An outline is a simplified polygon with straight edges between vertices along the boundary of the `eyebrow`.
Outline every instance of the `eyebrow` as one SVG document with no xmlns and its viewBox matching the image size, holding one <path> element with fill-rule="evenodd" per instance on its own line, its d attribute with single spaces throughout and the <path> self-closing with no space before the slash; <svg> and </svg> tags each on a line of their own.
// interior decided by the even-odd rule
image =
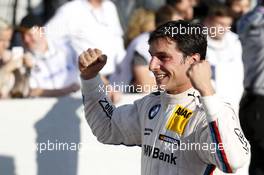
<svg viewBox="0 0 264 175">
<path fill-rule="evenodd" d="M 164 52 L 160 51 L 162 52 L 156 52 L 155 55 L 170 55 L 168 53 Z M 150 55 L 153 55 L 150 50 L 149 51 Z"/>
</svg>

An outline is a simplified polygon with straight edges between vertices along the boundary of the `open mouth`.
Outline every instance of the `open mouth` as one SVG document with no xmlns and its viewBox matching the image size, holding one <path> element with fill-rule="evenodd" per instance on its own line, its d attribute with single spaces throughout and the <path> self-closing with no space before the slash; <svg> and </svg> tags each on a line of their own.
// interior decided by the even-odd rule
<svg viewBox="0 0 264 175">
<path fill-rule="evenodd" d="M 155 77 L 157 81 L 160 81 L 164 79 L 167 75 L 165 73 L 161 73 L 159 74 L 155 74 Z"/>
</svg>

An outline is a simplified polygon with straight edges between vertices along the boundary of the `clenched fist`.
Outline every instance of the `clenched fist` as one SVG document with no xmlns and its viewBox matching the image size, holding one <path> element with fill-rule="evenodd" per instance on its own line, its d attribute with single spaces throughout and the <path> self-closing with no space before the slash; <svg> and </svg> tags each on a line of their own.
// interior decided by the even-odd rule
<svg viewBox="0 0 264 175">
<path fill-rule="evenodd" d="M 201 60 L 203 61 L 196 62 L 190 66 L 189 70 L 187 71 L 187 75 L 189 78 L 194 88 L 198 90 L 201 94 L 203 96 L 209 96 L 214 94 L 214 90 L 211 83 L 211 68 L 209 63 L 207 62 L 209 61 Z"/>
<path fill-rule="evenodd" d="M 103 55 L 101 51 L 98 49 L 91 49 L 89 48 L 88 50 L 83 52 L 79 57 L 79 69 L 81 73 L 81 77 L 86 80 L 93 78 L 97 75 L 99 71 L 103 68 L 106 63 L 107 59 L 106 55 Z"/>
</svg>

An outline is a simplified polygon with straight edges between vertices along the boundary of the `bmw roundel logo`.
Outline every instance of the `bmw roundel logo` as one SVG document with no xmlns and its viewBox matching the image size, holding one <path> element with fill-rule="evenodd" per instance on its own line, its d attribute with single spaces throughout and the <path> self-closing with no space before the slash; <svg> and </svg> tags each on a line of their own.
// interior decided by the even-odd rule
<svg viewBox="0 0 264 175">
<path fill-rule="evenodd" d="M 158 113 L 161 107 L 161 104 L 156 104 L 158 105 L 154 105 L 150 110 L 148 116 L 150 120 L 154 118 Z"/>
</svg>

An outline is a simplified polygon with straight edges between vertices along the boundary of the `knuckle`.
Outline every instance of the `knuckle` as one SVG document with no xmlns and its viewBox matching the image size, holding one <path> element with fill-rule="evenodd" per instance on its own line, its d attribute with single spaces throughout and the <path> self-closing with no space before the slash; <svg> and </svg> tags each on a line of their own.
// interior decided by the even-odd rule
<svg viewBox="0 0 264 175">
<path fill-rule="evenodd" d="M 102 51 L 98 49 L 95 49 L 95 53 L 99 55 L 103 54 L 102 53 Z"/>
<path fill-rule="evenodd" d="M 90 48 L 88 48 L 87 52 L 89 52 L 93 49 Z"/>
<path fill-rule="evenodd" d="M 82 53 L 79 57 L 79 62 L 81 63 L 82 62 L 84 58 L 82 57 L 84 57 Z"/>
<path fill-rule="evenodd" d="M 79 57 L 79 61 L 82 61 L 84 58 L 84 53 L 82 53 Z"/>
<path fill-rule="evenodd" d="M 88 52 L 85 52 L 84 57 L 83 55 L 84 60 L 90 61 L 88 60 L 90 60 L 90 56 Z"/>
</svg>

